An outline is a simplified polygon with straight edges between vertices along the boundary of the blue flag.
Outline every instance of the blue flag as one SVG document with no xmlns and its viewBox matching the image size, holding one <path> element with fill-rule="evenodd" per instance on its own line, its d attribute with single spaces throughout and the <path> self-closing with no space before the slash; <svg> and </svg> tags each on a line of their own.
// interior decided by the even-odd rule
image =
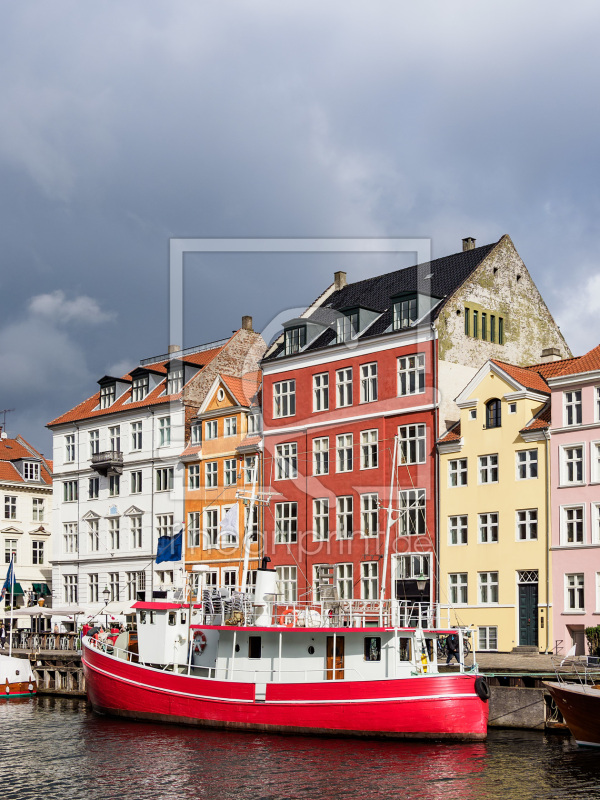
<svg viewBox="0 0 600 800">
<path fill-rule="evenodd" d="M 172 537 L 164 536 L 158 538 L 156 563 L 168 561 L 180 561 L 182 556 L 183 527 L 179 533 Z"/>
<path fill-rule="evenodd" d="M 7 571 L 7 575 L 1 591 L 1 597 L 4 598 L 7 593 L 10 594 L 13 590 L 15 580 L 14 575 L 14 567 L 13 562 L 14 556 L 11 557 L 10 563 Z"/>
</svg>

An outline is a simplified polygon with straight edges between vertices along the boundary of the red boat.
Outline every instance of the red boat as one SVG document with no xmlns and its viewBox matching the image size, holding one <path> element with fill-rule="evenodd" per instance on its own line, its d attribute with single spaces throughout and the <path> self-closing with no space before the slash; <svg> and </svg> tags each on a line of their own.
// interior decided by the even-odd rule
<svg viewBox="0 0 600 800">
<path fill-rule="evenodd" d="M 129 634 L 123 632 L 113 644 L 85 638 L 83 644 L 83 663 L 89 700 L 96 711 L 125 717 L 221 728 L 288 733 L 477 740 L 486 738 L 489 688 L 476 671 L 438 672 L 436 639 L 450 632 L 417 624 L 406 624 L 413 611 L 394 601 L 347 601 L 335 604 L 277 604 L 275 594 L 258 585 L 272 579 L 258 573 L 256 601 L 237 593 L 209 596 L 207 591 L 201 603 L 137 602 L 137 646 L 129 647 Z"/>
</svg>

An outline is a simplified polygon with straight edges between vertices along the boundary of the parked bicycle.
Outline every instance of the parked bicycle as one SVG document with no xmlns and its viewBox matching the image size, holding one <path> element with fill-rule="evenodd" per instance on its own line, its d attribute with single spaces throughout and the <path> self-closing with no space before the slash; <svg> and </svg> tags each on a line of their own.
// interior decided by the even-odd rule
<svg viewBox="0 0 600 800">
<path fill-rule="evenodd" d="M 445 637 L 438 637 L 437 643 L 437 647 L 438 659 L 446 658 L 448 654 Z M 463 633 L 463 658 L 467 656 L 471 653 L 471 647 L 469 637 Z"/>
</svg>

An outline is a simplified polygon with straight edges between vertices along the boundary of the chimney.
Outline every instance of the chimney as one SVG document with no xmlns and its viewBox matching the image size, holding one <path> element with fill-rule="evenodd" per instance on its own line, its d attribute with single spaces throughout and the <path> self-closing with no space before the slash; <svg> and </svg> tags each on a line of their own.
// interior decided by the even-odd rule
<svg viewBox="0 0 600 800">
<path fill-rule="evenodd" d="M 476 240 L 471 237 L 462 238 L 463 252 L 470 250 L 475 249 L 476 244 Z"/>
<path fill-rule="evenodd" d="M 252 320 L 252 316 L 242 316 L 242 329 L 244 330 L 253 331 Z"/>
<path fill-rule="evenodd" d="M 347 286 L 347 279 L 346 272 L 342 271 L 336 271 L 334 274 L 334 286 L 336 291 L 341 289 Z"/>
<path fill-rule="evenodd" d="M 181 350 L 180 346 L 176 344 L 170 344 L 168 347 L 168 354 L 172 354 L 177 352 Z"/>
<path fill-rule="evenodd" d="M 549 347 L 542 350 L 541 359 L 541 363 L 548 363 L 556 361 L 561 360 L 561 356 L 559 348 L 554 347 Z"/>
</svg>

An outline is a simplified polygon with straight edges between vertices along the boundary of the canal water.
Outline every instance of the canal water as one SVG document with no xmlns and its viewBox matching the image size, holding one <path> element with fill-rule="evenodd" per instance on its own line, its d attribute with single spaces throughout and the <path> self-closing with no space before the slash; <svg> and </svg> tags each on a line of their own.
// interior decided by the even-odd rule
<svg viewBox="0 0 600 800">
<path fill-rule="evenodd" d="M 555 798 L 600 798 L 600 754 L 597 750 L 581 749 L 567 736 L 494 729 L 485 743 L 432 743 L 364 741 L 215 732 L 172 726 L 121 721 L 94 715 L 81 700 L 39 698 L 30 700 L 0 702 L 0 797 L 4 800 L 183 800 L 282 800 L 287 797 L 326 800 L 397 798 L 404 800 L 503 800 Z"/>
</svg>

